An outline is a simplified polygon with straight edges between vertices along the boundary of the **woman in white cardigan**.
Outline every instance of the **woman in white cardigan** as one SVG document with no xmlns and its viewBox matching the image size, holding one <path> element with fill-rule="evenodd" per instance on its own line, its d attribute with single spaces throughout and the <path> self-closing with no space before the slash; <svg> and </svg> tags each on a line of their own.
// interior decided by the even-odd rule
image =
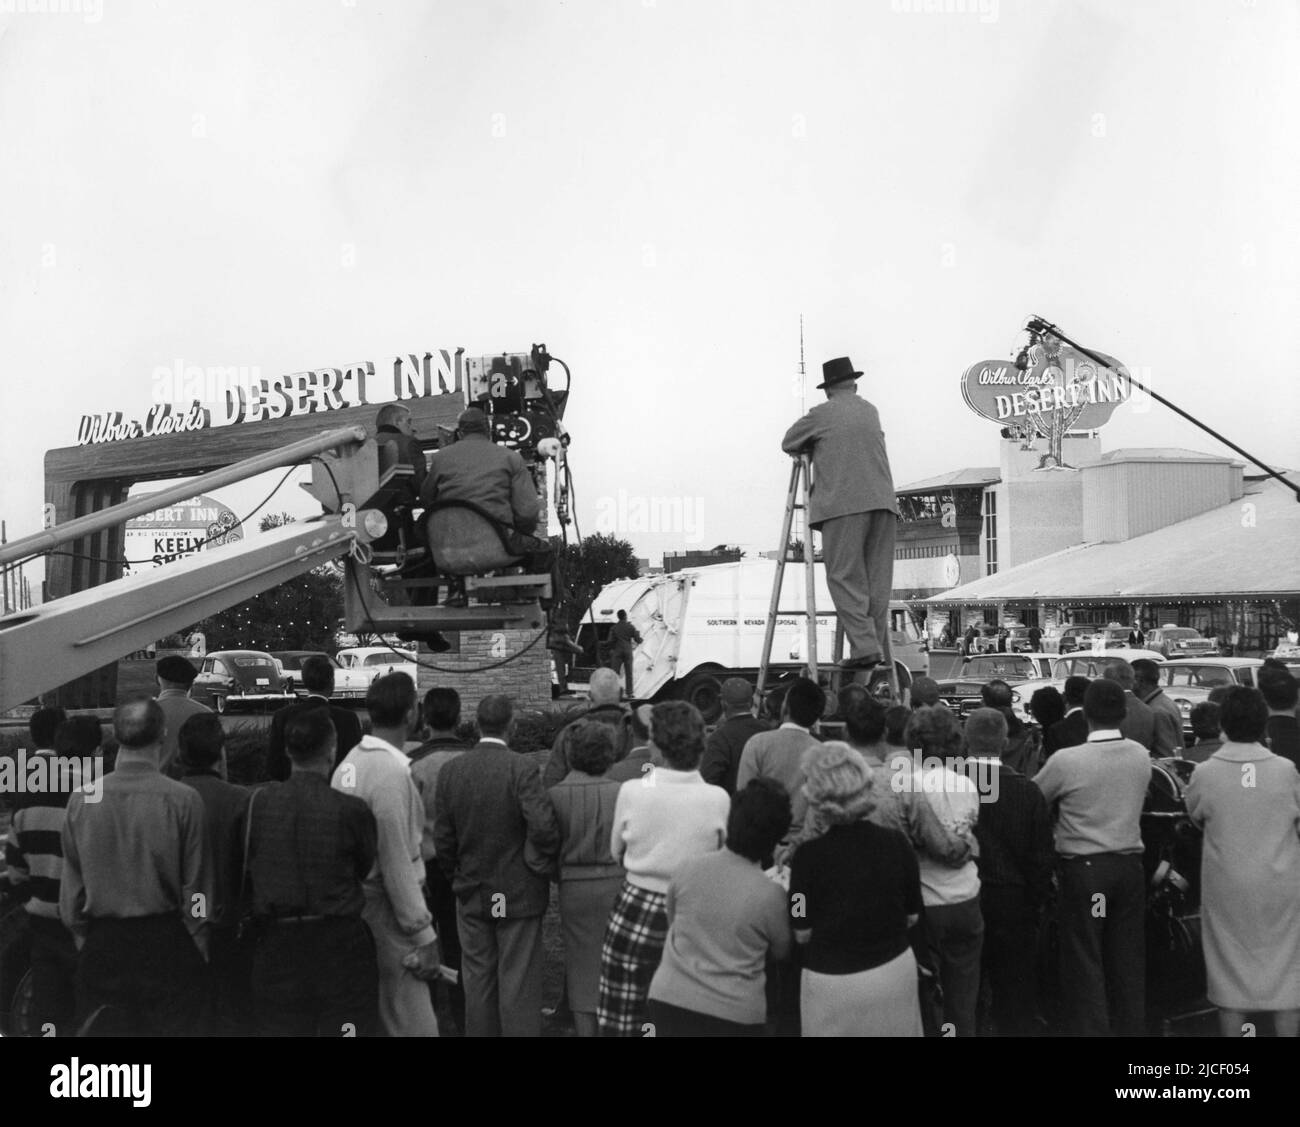
<svg viewBox="0 0 1300 1127">
<path fill-rule="evenodd" d="M 664 764 L 622 784 L 616 801 L 610 854 L 625 867 L 626 877 L 610 917 L 602 947 L 598 1018 L 602 1036 L 642 1036 L 649 985 L 660 960 L 668 928 L 666 904 L 668 885 L 684 860 L 723 848 L 730 805 L 726 791 L 704 781 L 697 767 L 704 748 L 704 721 L 697 709 L 684 702 L 667 702 L 654 707 L 651 723 L 651 745 L 661 755 Z"/>
</svg>

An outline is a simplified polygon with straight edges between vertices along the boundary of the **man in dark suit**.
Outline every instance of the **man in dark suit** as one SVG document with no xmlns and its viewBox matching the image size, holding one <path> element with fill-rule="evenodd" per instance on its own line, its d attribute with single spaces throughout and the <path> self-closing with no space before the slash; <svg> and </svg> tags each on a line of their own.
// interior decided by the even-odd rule
<svg viewBox="0 0 1300 1127">
<path fill-rule="evenodd" d="M 483 698 L 476 711 L 481 740 L 472 750 L 446 764 L 440 771 L 436 793 L 435 842 L 438 862 L 457 896 L 467 1036 L 541 1036 L 542 973 L 541 922 L 549 900 L 548 873 L 560 848 L 560 836 L 553 807 L 542 787 L 534 759 L 511 751 L 508 744 L 514 728 L 511 698 L 496 693 Z"/>
<path fill-rule="evenodd" d="M 1264 668 L 1259 672 L 1259 686 L 1269 710 L 1266 732 L 1270 749 L 1273 753 L 1288 759 L 1300 768 L 1300 724 L 1297 720 L 1296 711 L 1298 696 L 1297 679 L 1284 669 Z"/>
<path fill-rule="evenodd" d="M 1126 714 L 1120 726 L 1123 737 L 1141 744 L 1151 753 L 1156 750 L 1156 720 L 1154 711 L 1134 695 L 1135 676 L 1133 666 L 1127 661 L 1115 660 L 1103 670 L 1103 677 L 1120 685 L 1124 692 L 1126 707 Z"/>
<path fill-rule="evenodd" d="M 811 453 L 815 478 L 806 516 L 812 529 L 821 531 L 827 582 L 836 611 L 851 647 L 843 668 L 870 668 L 884 661 L 883 648 L 887 640 L 898 508 L 883 432 L 877 407 L 857 395 L 857 379 L 862 376 L 847 356 L 823 363 L 823 381 L 819 386 L 828 398 L 791 426 L 784 437 L 781 449 L 792 456 Z"/>
<path fill-rule="evenodd" d="M 1083 709 L 1083 699 L 1090 679 L 1074 674 L 1066 679 L 1062 691 L 1066 707 L 1066 713 L 1063 719 L 1054 724 L 1044 733 L 1043 750 L 1045 759 L 1061 748 L 1077 746 L 1087 742 L 1088 728 Z"/>
<path fill-rule="evenodd" d="M 965 724 L 964 741 L 968 771 L 980 790 L 981 810 L 974 831 L 979 844 L 980 903 L 985 929 L 981 968 L 991 994 L 991 1015 L 999 1035 L 1030 1036 L 1036 1032 L 1036 970 L 1032 953 L 1037 950 L 1039 914 L 1048 897 L 1055 856 L 1050 815 L 1041 791 L 1033 782 L 1001 760 L 1007 745 L 1007 721 L 1000 709 L 984 708 L 973 711 Z"/>
<path fill-rule="evenodd" d="M 361 724 L 356 714 L 348 709 L 332 704 L 330 698 L 334 688 L 334 667 L 325 655 L 313 655 L 302 662 L 301 673 L 303 685 L 308 691 L 307 699 L 284 707 L 273 714 L 268 739 L 267 772 L 273 781 L 286 781 L 291 773 L 291 763 L 285 747 L 285 726 L 290 719 L 310 709 L 327 709 L 337 735 L 335 767 L 362 738 Z"/>
<path fill-rule="evenodd" d="M 752 735 L 769 730 L 769 725 L 753 716 L 754 686 L 744 678 L 734 677 L 722 682 L 721 693 L 725 719 L 708 738 L 705 751 L 700 764 L 700 772 L 706 782 L 719 786 L 733 796 L 736 792 L 736 780 L 744 745 Z"/>
</svg>

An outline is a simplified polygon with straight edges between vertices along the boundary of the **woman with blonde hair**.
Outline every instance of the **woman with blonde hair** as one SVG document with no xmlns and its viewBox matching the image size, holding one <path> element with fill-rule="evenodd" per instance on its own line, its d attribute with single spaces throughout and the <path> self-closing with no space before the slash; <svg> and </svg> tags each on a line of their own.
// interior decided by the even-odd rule
<svg viewBox="0 0 1300 1127">
<path fill-rule="evenodd" d="M 802 948 L 801 1013 L 803 1036 L 922 1036 L 922 1023 L 918 1000 L 917 965 L 908 941 L 908 929 L 918 921 L 922 906 L 918 865 L 912 845 L 901 832 L 876 825 L 866 820 L 876 805 L 873 773 L 862 755 L 843 742 L 830 742 L 809 750 L 803 759 L 804 793 L 813 812 L 812 824 L 819 835 L 800 844 L 793 857 L 790 876 L 791 924 Z"/>
</svg>

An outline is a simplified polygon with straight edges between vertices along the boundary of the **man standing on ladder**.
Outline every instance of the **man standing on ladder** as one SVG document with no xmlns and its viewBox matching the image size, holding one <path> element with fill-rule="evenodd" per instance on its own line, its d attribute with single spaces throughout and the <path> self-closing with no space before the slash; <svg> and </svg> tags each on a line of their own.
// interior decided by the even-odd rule
<svg viewBox="0 0 1300 1127">
<path fill-rule="evenodd" d="M 862 376 L 845 356 L 823 363 L 823 382 L 817 387 L 826 391 L 827 402 L 813 408 L 787 431 L 781 448 L 792 456 L 811 453 L 815 483 L 810 492 L 807 515 L 809 530 L 820 530 L 828 586 L 838 618 L 850 644 L 850 657 L 841 664 L 843 669 L 869 669 L 884 662 L 884 642 L 887 638 L 898 508 L 878 409 L 856 394 L 856 380 Z M 809 533 L 807 551 L 813 551 Z"/>
</svg>

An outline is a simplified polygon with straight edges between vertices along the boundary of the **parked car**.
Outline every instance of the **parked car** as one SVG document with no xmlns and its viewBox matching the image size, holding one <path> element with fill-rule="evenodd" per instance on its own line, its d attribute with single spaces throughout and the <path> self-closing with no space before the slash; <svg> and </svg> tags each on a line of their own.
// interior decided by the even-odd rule
<svg viewBox="0 0 1300 1127">
<path fill-rule="evenodd" d="M 280 665 L 283 671 L 287 689 L 297 695 L 305 695 L 306 691 L 302 686 L 301 675 L 302 664 L 308 657 L 325 657 L 334 668 L 334 697 L 346 699 L 364 699 L 374 675 L 363 669 L 344 668 L 337 659 L 322 651 L 278 651 L 271 654 Z"/>
<path fill-rule="evenodd" d="M 1034 692 L 1043 687 L 1052 686 L 1060 690 L 1068 677 L 1076 675 L 1094 679 L 1102 676 L 1107 666 L 1118 661 L 1130 662 L 1144 658 L 1163 664 L 1163 656 L 1152 650 L 1123 647 L 1083 651 L 1052 658 L 1048 677 L 1036 678 L 1016 684 L 1016 691 L 1021 701 L 1015 706 L 1017 714 L 1028 721 L 1027 705 Z"/>
<path fill-rule="evenodd" d="M 1044 636 L 1042 646 L 1043 652 L 1063 654 L 1091 648 L 1092 638 L 1100 628 L 1094 625 L 1072 625 L 1058 629 L 1055 633 Z"/>
<path fill-rule="evenodd" d="M 1002 627 L 985 625 L 977 627 L 978 635 L 971 643 L 971 654 L 996 653 L 999 649 L 999 638 L 1003 631 Z"/>
<path fill-rule="evenodd" d="M 1051 654 L 994 653 L 975 655 L 963 659 L 957 676 L 938 680 L 941 698 L 946 705 L 964 717 L 971 711 L 982 706 L 981 690 L 988 681 L 1001 679 L 1013 686 L 1013 703 L 1018 702 L 1017 684 L 1031 679 L 1050 677 Z"/>
<path fill-rule="evenodd" d="M 284 688 L 284 675 L 270 653 L 255 651 L 219 651 L 205 655 L 191 690 L 191 697 L 210 706 L 218 713 L 225 713 L 235 707 L 259 704 L 279 704 L 294 700 L 294 694 Z"/>
<path fill-rule="evenodd" d="M 418 664 L 414 653 L 387 646 L 356 647 L 339 650 L 336 656 L 338 663 L 346 670 L 357 671 L 367 677 L 367 685 L 379 676 L 394 672 L 405 672 L 418 684 Z"/>
<path fill-rule="evenodd" d="M 1195 629 L 1168 624 L 1157 628 L 1153 628 L 1146 633 L 1146 648 L 1158 651 L 1167 659 L 1200 656 L 1213 656 L 1218 654 L 1218 643 L 1212 639 L 1205 638 Z"/>
<path fill-rule="evenodd" d="M 1263 667 L 1263 659 L 1212 656 L 1204 658 L 1178 659 L 1162 663 L 1160 670 L 1160 683 L 1163 691 L 1181 710 L 1185 737 L 1192 733 L 1190 715 L 1194 705 L 1207 701 L 1214 688 L 1238 685 L 1257 687 L 1258 670 Z"/>
</svg>

